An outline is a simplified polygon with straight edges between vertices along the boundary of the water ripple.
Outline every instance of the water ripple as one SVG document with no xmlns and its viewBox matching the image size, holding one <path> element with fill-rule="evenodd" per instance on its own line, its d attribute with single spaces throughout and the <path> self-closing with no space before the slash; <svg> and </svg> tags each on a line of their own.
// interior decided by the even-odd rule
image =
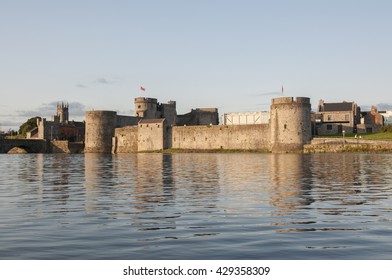
<svg viewBox="0 0 392 280">
<path fill-rule="evenodd" d="M 152 154 L 106 155 L 93 154 L 79 155 L 62 155 L 27 154 L 23 155 L 0 155 L 0 166 L 3 172 L 0 186 L 0 259 L 335 259 L 388 259 L 392 254 L 391 230 L 392 212 L 392 155 L 324 154 L 320 155 L 262 154 Z"/>
</svg>

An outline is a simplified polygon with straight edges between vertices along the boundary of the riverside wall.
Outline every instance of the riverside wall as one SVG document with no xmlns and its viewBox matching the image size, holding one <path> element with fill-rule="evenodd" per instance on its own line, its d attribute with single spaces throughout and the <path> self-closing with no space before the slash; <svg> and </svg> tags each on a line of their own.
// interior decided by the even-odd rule
<svg viewBox="0 0 392 280">
<path fill-rule="evenodd" d="M 305 97 L 280 97 L 272 99 L 269 124 L 240 125 L 194 125 L 174 126 L 164 118 L 141 118 L 135 127 L 134 122 L 137 118 L 127 120 L 123 122 L 116 121 L 116 112 L 110 111 L 91 111 L 86 113 L 86 138 L 85 153 L 124 153 L 158 151 L 168 149 L 197 150 L 251 150 L 279 152 L 293 152 L 302 151 L 303 145 L 309 143 L 311 138 L 310 111 L 310 99 Z"/>
<path fill-rule="evenodd" d="M 136 126 L 127 126 L 129 127 L 117 128 L 115 130 L 115 135 L 113 138 L 112 149 L 112 153 L 134 153 L 138 152 L 138 127 Z"/>
<path fill-rule="evenodd" d="M 49 142 L 50 144 L 48 151 L 50 153 L 82 153 L 84 149 L 84 144 L 80 142 L 70 142 L 66 140 L 54 140 Z"/>
<path fill-rule="evenodd" d="M 198 149 L 203 150 L 215 150 L 219 149 L 230 150 L 257 150 L 270 151 L 270 138 L 269 125 L 263 124 L 257 125 L 241 125 L 219 126 L 192 126 L 172 127 L 172 148 L 177 149 L 194 150 Z"/>
<path fill-rule="evenodd" d="M 348 138 L 344 139 L 340 138 L 314 138 L 310 144 L 304 145 L 303 152 L 306 153 L 342 153 L 347 152 L 382 153 L 392 153 L 392 141 L 373 140 L 357 139 Z"/>
<path fill-rule="evenodd" d="M 42 139 L 0 139 L 0 153 L 24 153 L 22 152 L 31 153 L 83 153 L 84 149 L 84 143 L 80 142 L 70 142 L 66 140 L 51 140 L 53 141 Z"/>
</svg>

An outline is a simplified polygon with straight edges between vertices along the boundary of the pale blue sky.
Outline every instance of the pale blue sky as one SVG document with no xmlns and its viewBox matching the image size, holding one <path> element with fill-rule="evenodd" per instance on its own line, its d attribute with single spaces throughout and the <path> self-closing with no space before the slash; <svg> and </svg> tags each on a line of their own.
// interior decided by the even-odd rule
<svg viewBox="0 0 392 280">
<path fill-rule="evenodd" d="M 280 91 L 283 84 L 285 96 L 306 96 L 311 98 L 314 108 L 320 98 L 327 102 L 356 101 L 359 105 L 392 104 L 391 90 L 392 44 L 392 1 L 372 0 L 279 1 L 247 0 L 188 0 L 127 0 L 0 0 L 0 127 L 18 126 L 30 116 L 38 114 L 46 118 L 55 113 L 54 102 L 64 100 L 71 103 L 71 119 L 83 119 L 82 110 L 105 109 L 131 114 L 134 97 L 145 96 L 158 98 L 160 102 L 176 99 L 178 113 L 185 113 L 196 107 L 218 107 L 220 114 L 228 112 L 268 110 L 272 93 Z M 147 88 L 145 94 L 139 90 L 140 86 Z"/>
</svg>

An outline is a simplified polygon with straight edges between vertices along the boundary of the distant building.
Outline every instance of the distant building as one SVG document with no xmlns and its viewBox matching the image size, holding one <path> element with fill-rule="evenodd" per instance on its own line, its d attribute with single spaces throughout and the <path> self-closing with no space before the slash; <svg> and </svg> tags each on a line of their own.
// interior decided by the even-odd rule
<svg viewBox="0 0 392 280">
<path fill-rule="evenodd" d="M 176 106 L 176 101 L 168 101 L 168 103 L 159 103 L 156 98 L 151 98 L 139 97 L 135 99 L 135 113 L 137 118 L 144 119 L 165 119 L 165 125 L 171 126 L 176 125 L 182 126 L 185 125 L 215 125 L 219 124 L 219 117 L 217 108 L 202 108 L 192 109 L 189 113 L 181 115 L 177 115 Z"/>
<path fill-rule="evenodd" d="M 358 126 L 358 133 L 371 133 L 378 132 L 380 129 L 384 124 L 384 116 L 378 112 L 377 108 L 374 106 L 372 106 L 370 111 L 361 112 L 361 122 Z"/>
<path fill-rule="evenodd" d="M 223 125 L 241 125 L 260 124 L 267 124 L 269 123 L 270 113 L 268 112 L 235 112 L 231 113 L 225 113 L 223 116 Z"/>
<path fill-rule="evenodd" d="M 48 122 L 45 118 L 37 119 L 37 127 L 27 133 L 27 138 L 34 139 L 61 140 L 67 140 L 73 142 L 80 142 L 84 141 L 85 129 L 85 122 L 69 121 L 69 104 L 62 102 L 57 104 L 57 114 L 52 116 L 52 120 Z"/>
<path fill-rule="evenodd" d="M 379 111 L 379 112 L 384 118 L 384 123 L 385 127 L 387 125 L 392 125 L 392 111 Z"/>
<path fill-rule="evenodd" d="M 218 109 L 216 108 L 195 108 L 197 109 L 192 109 L 189 113 L 182 115 L 178 115 L 177 118 L 177 124 L 178 126 L 189 125 L 193 126 L 202 125 L 218 125 L 219 123 L 219 118 Z"/>
<path fill-rule="evenodd" d="M 340 134 L 344 131 L 347 133 L 357 133 L 357 125 L 360 124 L 360 107 L 354 102 L 327 103 L 324 102 L 324 100 L 320 100 L 319 103 L 315 121 L 316 129 L 317 134 L 321 135 L 336 134 Z"/>
</svg>

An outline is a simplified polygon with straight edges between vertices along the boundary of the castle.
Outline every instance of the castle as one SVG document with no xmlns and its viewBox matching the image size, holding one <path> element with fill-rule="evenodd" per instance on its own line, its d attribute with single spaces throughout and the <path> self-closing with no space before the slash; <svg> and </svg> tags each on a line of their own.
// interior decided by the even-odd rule
<svg viewBox="0 0 392 280">
<path fill-rule="evenodd" d="M 269 123 L 265 124 L 237 125 L 218 125 L 218 113 L 216 108 L 199 109 L 193 110 L 189 113 L 184 115 L 176 115 L 176 101 L 170 101 L 166 104 L 159 104 L 155 98 L 135 98 L 135 116 L 122 116 L 113 111 L 86 111 L 85 153 L 129 153 L 155 151 L 161 151 L 167 149 L 200 150 L 256 150 L 274 152 L 289 152 L 302 151 L 304 145 L 311 142 L 311 110 L 310 99 L 305 97 L 286 97 L 274 98 L 271 103 Z"/>
</svg>

